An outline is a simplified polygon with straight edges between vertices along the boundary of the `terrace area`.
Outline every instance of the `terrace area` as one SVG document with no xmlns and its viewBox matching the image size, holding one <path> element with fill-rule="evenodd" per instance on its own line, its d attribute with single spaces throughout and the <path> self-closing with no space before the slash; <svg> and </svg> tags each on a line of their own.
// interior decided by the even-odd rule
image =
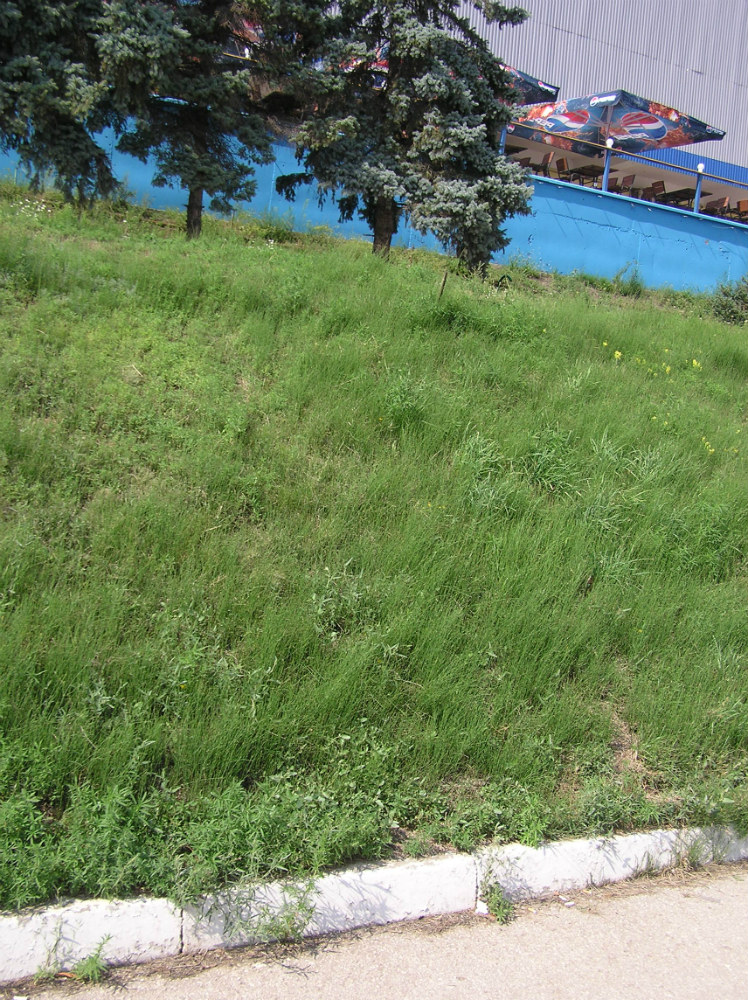
<svg viewBox="0 0 748 1000">
<path fill-rule="evenodd" d="M 533 78 L 523 75 L 523 90 L 517 94 L 528 103 L 518 106 L 500 139 L 505 154 L 535 175 L 596 189 L 603 192 L 742 223 L 748 223 L 748 169 L 716 159 L 699 156 L 694 144 L 724 139 L 725 131 L 657 101 L 620 89 L 564 100 L 539 98 L 540 90 L 532 87 Z"/>
<path fill-rule="evenodd" d="M 748 184 L 706 169 L 677 166 L 643 153 L 625 152 L 588 142 L 589 150 L 587 154 L 552 147 L 538 135 L 538 139 L 516 138 L 510 134 L 507 138 L 505 149 L 507 156 L 534 174 L 615 194 L 748 224 Z M 607 175 L 605 167 L 606 158 L 608 162 Z"/>
</svg>

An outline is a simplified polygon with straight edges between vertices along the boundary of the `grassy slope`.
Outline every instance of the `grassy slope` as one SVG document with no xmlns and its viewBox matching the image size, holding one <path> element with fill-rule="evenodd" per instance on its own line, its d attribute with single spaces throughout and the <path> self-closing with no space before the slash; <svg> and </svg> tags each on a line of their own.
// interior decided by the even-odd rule
<svg viewBox="0 0 748 1000">
<path fill-rule="evenodd" d="M 14 907 L 60 895 L 148 891 L 183 896 L 240 876 L 276 875 L 388 852 L 394 823 L 416 832 L 405 848 L 416 853 L 430 837 L 466 846 L 485 836 L 522 839 L 745 815 L 745 345 L 737 331 L 709 318 L 702 302 L 625 298 L 575 280 L 537 281 L 518 270 L 508 292 L 453 276 L 438 300 L 442 261 L 403 253 L 389 266 L 356 244 L 282 242 L 283 229 L 210 223 L 202 241 L 187 245 L 163 217 L 105 213 L 76 222 L 69 210 L 7 192 L 0 208 L 0 517 L 0 905 Z"/>
</svg>

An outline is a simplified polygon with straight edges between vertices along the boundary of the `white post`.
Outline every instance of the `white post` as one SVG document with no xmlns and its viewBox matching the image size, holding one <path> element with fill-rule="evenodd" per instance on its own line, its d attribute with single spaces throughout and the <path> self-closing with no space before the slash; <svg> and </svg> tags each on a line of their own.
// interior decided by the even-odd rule
<svg viewBox="0 0 748 1000">
<path fill-rule="evenodd" d="M 704 163 L 699 163 L 697 166 L 697 172 L 698 170 L 695 194 L 694 199 L 693 210 L 694 214 L 699 212 L 703 174 L 705 167 Z"/>
</svg>

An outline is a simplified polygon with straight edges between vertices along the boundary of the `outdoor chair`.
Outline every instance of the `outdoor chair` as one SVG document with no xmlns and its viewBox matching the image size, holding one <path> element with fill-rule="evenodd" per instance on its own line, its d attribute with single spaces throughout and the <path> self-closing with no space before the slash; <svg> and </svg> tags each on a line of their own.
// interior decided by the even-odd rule
<svg viewBox="0 0 748 1000">
<path fill-rule="evenodd" d="M 542 174 L 550 178 L 550 164 L 552 163 L 555 153 L 551 151 L 544 155 L 540 163 L 536 164 L 530 164 L 531 171 L 537 174 Z"/>
<path fill-rule="evenodd" d="M 645 189 L 644 196 L 646 200 L 652 201 L 658 203 L 666 202 L 667 196 L 664 181 L 654 181 L 651 186 Z"/>
<path fill-rule="evenodd" d="M 707 203 L 702 210 L 702 214 L 705 214 L 717 216 L 725 216 L 729 208 L 729 196 L 713 199 Z"/>
<path fill-rule="evenodd" d="M 621 180 L 620 185 L 619 193 L 624 194 L 632 195 L 633 188 L 635 181 L 635 175 L 628 175 Z"/>
<path fill-rule="evenodd" d="M 525 168 L 529 168 L 531 161 L 531 157 L 524 157 L 515 161 L 520 167 Z"/>
<path fill-rule="evenodd" d="M 729 217 L 740 221 L 744 221 L 748 222 L 748 200 L 739 200 L 734 207 L 730 207 L 725 214 Z"/>
<path fill-rule="evenodd" d="M 561 158 L 556 161 L 556 167 L 558 179 L 568 182 L 572 182 L 572 173 L 565 158 Z"/>
</svg>

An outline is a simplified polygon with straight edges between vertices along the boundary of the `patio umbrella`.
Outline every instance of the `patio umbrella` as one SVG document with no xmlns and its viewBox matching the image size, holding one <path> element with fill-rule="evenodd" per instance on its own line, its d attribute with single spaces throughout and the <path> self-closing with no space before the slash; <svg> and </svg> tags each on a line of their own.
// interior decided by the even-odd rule
<svg viewBox="0 0 748 1000">
<path fill-rule="evenodd" d="M 515 136 L 542 141 L 569 151 L 589 155 L 602 155 L 608 137 L 613 139 L 615 148 L 627 152 L 640 152 L 647 149 L 680 146 L 708 140 L 722 140 L 725 132 L 662 104 L 639 97 L 622 89 L 552 104 L 535 105 L 518 109 L 508 131 Z"/>
<path fill-rule="evenodd" d="M 542 81 L 516 69 L 502 63 L 502 68 L 510 75 L 513 88 L 517 94 L 517 104 L 528 105 L 551 101 L 557 98 L 559 87 L 547 84 Z"/>
<path fill-rule="evenodd" d="M 527 105 L 555 100 L 560 87 L 547 84 L 538 79 L 507 65 L 502 64 L 502 68 L 511 76 L 511 84 L 517 96 L 516 104 Z M 376 51 L 376 61 L 370 64 L 370 68 L 374 71 L 374 89 L 380 89 L 384 87 L 388 71 L 388 63 L 387 59 L 389 47 L 386 43 Z M 347 65 L 351 68 L 360 65 L 362 60 L 352 60 Z"/>
</svg>

